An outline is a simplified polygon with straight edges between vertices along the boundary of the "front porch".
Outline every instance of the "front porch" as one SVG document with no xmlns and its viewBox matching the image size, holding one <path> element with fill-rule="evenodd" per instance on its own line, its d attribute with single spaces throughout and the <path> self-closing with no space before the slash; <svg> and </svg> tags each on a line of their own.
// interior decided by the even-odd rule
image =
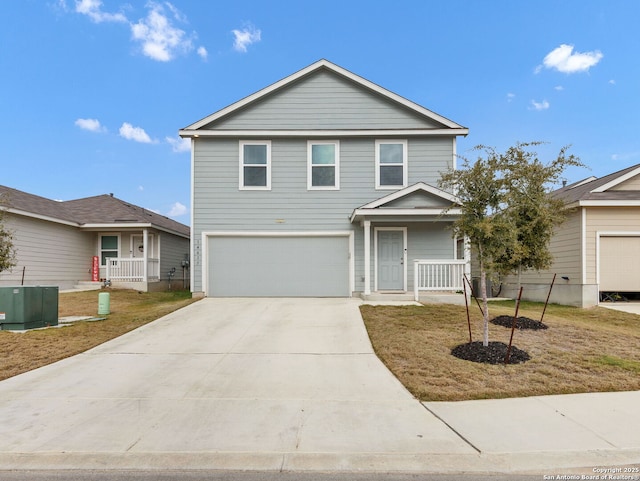
<svg viewBox="0 0 640 481">
<path fill-rule="evenodd" d="M 355 238 L 362 238 L 361 296 L 367 300 L 410 300 L 430 302 L 447 297 L 441 302 L 451 302 L 456 297 L 456 303 L 464 303 L 464 275 L 470 275 L 470 253 L 465 239 L 452 237 L 451 225 L 460 213 L 455 197 L 422 182 L 390 194 L 354 210 L 351 219 L 352 223 L 358 222 L 362 228 Z"/>
</svg>

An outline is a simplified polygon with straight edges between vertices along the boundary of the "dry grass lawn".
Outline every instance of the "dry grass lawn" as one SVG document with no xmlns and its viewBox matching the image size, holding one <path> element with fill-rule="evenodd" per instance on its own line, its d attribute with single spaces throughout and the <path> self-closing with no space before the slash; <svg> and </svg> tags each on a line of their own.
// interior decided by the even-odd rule
<svg viewBox="0 0 640 481">
<path fill-rule="evenodd" d="M 362 306 L 361 311 L 376 353 L 387 366 L 416 397 L 424 401 L 462 400 L 589 392 L 640 390 L 640 316 L 601 308 L 583 309 L 554 305 L 548 306 L 543 322 L 550 327 L 546 330 L 515 330 L 513 345 L 529 353 L 532 359 L 524 363 L 506 366 L 481 364 L 459 359 L 451 355 L 451 348 L 469 341 L 468 325 L 464 307 L 451 305 L 427 305 L 423 306 Z M 490 302 L 490 317 L 514 314 L 514 301 Z M 518 315 L 540 320 L 543 304 L 523 302 Z M 490 324 L 490 340 L 508 343 L 511 332 L 508 328 Z M 471 311 L 473 341 L 481 341 L 482 323 L 478 308 L 474 305 Z"/>
<path fill-rule="evenodd" d="M 183 291 L 148 293 L 141 293 L 131 290 L 119 290 L 111 289 L 110 294 L 110 313 L 104 321 L 86 322 L 77 322 L 72 325 L 62 327 L 33 330 L 22 333 L 7 331 L 0 331 L 0 380 L 43 366 L 85 351 L 194 302 L 189 292 Z M 99 291 L 86 291 L 88 292 L 61 293 L 59 299 L 59 316 L 97 316 Z"/>
</svg>

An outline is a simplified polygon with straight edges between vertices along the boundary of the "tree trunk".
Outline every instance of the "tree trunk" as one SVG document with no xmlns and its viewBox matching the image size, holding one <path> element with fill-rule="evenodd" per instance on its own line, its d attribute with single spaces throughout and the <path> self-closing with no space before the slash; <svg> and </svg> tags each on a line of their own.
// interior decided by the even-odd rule
<svg viewBox="0 0 640 481">
<path fill-rule="evenodd" d="M 482 294 L 483 312 L 484 310 L 483 319 L 483 346 L 487 347 L 489 342 L 489 321 L 488 302 L 486 284 L 486 273 L 484 267 L 481 262 L 480 267 L 480 289 Z"/>
</svg>

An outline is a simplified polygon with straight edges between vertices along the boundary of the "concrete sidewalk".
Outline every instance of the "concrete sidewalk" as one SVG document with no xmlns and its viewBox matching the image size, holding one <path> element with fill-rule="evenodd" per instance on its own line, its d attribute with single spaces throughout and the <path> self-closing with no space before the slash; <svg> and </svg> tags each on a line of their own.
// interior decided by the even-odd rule
<svg viewBox="0 0 640 481">
<path fill-rule="evenodd" d="M 0 469 L 204 469 L 393 472 L 529 472 L 558 474 L 558 469 L 640 463 L 639 393 L 621 393 L 453 403 L 424 403 L 416 401 L 374 355 L 358 310 L 361 301 L 354 299 L 205 299 L 83 354 L 0 382 Z"/>
</svg>

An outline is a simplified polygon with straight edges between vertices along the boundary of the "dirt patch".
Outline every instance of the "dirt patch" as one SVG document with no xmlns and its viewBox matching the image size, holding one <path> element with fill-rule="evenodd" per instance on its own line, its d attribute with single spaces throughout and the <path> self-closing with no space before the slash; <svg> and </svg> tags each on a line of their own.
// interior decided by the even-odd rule
<svg viewBox="0 0 640 481">
<path fill-rule="evenodd" d="M 479 363 L 494 364 L 504 364 L 508 348 L 508 345 L 501 342 L 489 342 L 487 346 L 483 346 L 483 343 L 477 341 L 457 346 L 451 350 L 451 354 L 456 357 L 461 359 Z M 531 357 L 525 352 L 512 345 L 508 364 L 518 364 L 528 361 Z"/>
<path fill-rule="evenodd" d="M 516 319 L 516 323 L 515 328 L 521 330 L 529 329 L 534 330 L 539 330 L 548 329 L 548 326 L 541 322 L 530 318 L 521 316 Z M 497 317 L 496 317 L 490 321 L 493 324 L 511 328 L 513 323 L 514 316 L 502 315 Z"/>
</svg>

